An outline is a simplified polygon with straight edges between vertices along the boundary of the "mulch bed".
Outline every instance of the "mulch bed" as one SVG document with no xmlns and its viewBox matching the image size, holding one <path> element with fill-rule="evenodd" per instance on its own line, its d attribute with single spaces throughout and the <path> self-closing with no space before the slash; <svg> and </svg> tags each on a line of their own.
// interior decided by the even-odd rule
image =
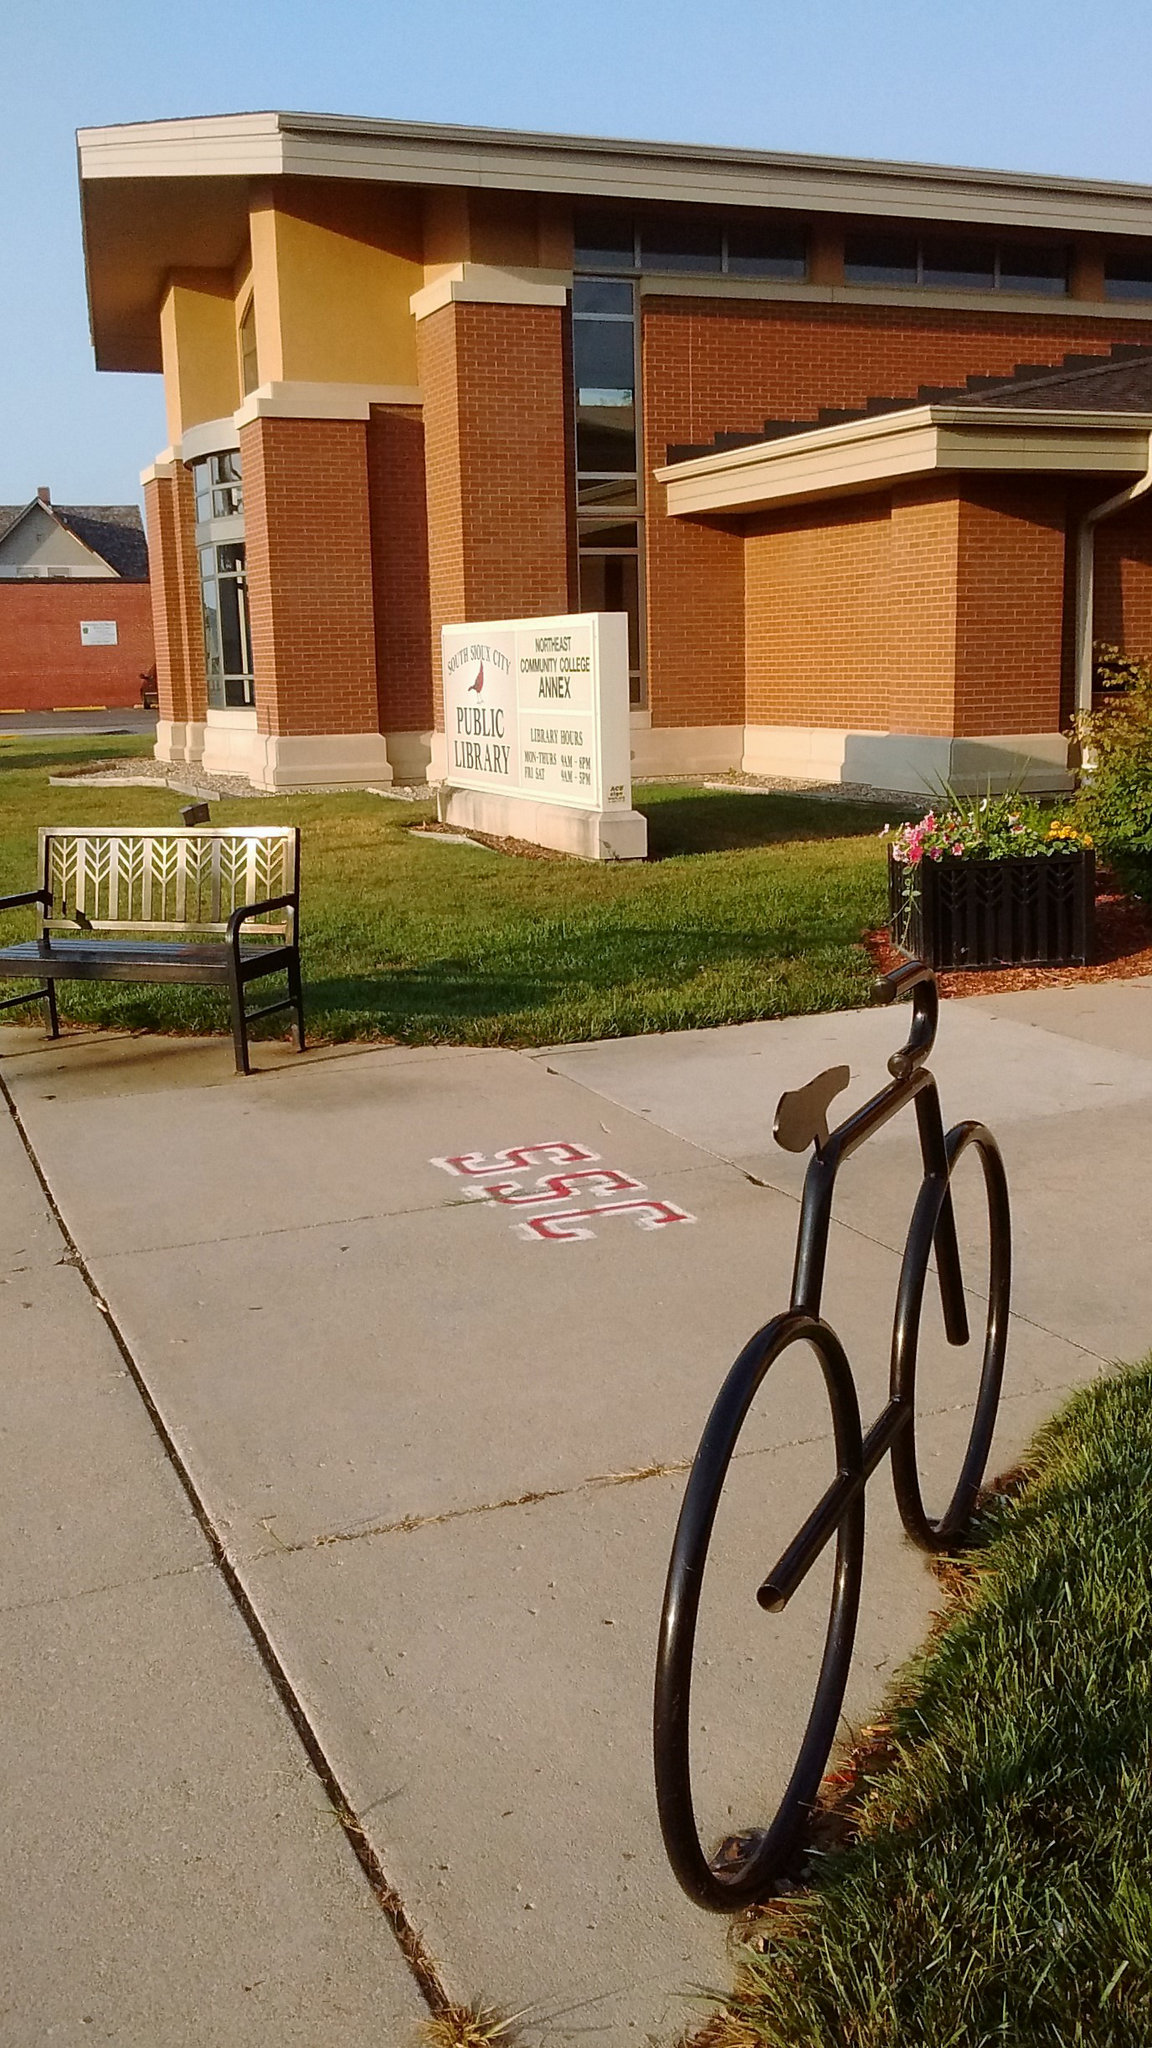
<svg viewBox="0 0 1152 2048">
<path fill-rule="evenodd" d="M 1089 965 L 1058 968 L 1009 967 L 985 971 L 963 970 L 938 973 L 937 978 L 941 996 L 958 997 L 1011 992 L 1039 987 L 1059 987 L 1152 976 L 1152 908 L 1126 895 L 1111 877 L 1103 875 L 1097 891 L 1095 957 Z M 866 932 L 863 941 L 880 974 L 901 965 L 906 956 L 892 944 L 887 928 Z"/>
</svg>

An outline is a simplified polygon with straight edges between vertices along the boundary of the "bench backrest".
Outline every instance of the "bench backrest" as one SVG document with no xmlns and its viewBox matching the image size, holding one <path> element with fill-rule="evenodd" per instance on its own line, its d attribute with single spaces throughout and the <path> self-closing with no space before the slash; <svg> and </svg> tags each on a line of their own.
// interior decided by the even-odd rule
<svg viewBox="0 0 1152 2048">
<path fill-rule="evenodd" d="M 41 828 L 39 835 L 40 885 L 52 899 L 41 920 L 46 931 L 76 931 L 78 910 L 96 931 L 200 932 L 223 935 L 230 914 L 242 905 L 290 894 L 293 904 L 253 920 L 247 929 L 293 941 L 298 907 L 299 831 L 295 826 L 242 828 L 182 827 L 107 829 L 93 827 Z"/>
</svg>

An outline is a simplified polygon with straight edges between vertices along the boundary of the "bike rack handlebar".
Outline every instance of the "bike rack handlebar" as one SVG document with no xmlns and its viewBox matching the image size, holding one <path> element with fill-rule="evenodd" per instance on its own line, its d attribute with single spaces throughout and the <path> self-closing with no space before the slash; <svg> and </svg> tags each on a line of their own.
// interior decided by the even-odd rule
<svg viewBox="0 0 1152 2048">
<path fill-rule="evenodd" d="M 913 1022 L 906 1045 L 889 1058 L 888 1070 L 896 1079 L 905 1079 L 921 1065 L 933 1048 L 937 1032 L 939 1009 L 939 992 L 933 969 L 918 960 L 910 960 L 877 981 L 874 992 L 876 1002 L 881 1005 L 891 1004 L 910 991 L 913 997 Z"/>
</svg>

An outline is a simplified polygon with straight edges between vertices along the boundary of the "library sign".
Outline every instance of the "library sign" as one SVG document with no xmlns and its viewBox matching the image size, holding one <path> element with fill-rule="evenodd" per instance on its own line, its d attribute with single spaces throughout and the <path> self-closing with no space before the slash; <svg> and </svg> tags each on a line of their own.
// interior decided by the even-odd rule
<svg viewBox="0 0 1152 2048">
<path fill-rule="evenodd" d="M 603 858 L 644 857 L 630 848 L 638 835 L 624 821 L 644 822 L 631 808 L 630 739 L 627 621 L 624 614 L 592 613 L 446 627 L 442 631 L 445 724 L 443 774 L 447 791 L 504 801 L 492 805 L 458 804 L 448 820 Z M 598 814 L 606 823 L 602 832 L 570 822 L 550 827 L 544 806 Z M 614 816 L 622 829 L 610 830 L 606 821 Z"/>
</svg>

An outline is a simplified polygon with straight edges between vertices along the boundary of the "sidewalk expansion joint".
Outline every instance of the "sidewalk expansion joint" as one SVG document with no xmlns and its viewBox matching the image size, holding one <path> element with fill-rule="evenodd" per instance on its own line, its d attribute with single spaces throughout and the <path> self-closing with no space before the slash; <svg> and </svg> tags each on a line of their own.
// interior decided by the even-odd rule
<svg viewBox="0 0 1152 2048">
<path fill-rule="evenodd" d="M 118 1349 L 212 1554 L 212 1559 L 246 1625 L 271 1682 L 289 1718 L 428 2007 L 434 2015 L 450 2012 L 452 2003 L 437 1966 L 396 1887 L 391 1882 L 296 1691 L 159 1408 L 142 1369 L 92 1275 L 44 1173 L 7 1082 L 0 1073 L 0 1093 L 69 1254 Z"/>
</svg>

